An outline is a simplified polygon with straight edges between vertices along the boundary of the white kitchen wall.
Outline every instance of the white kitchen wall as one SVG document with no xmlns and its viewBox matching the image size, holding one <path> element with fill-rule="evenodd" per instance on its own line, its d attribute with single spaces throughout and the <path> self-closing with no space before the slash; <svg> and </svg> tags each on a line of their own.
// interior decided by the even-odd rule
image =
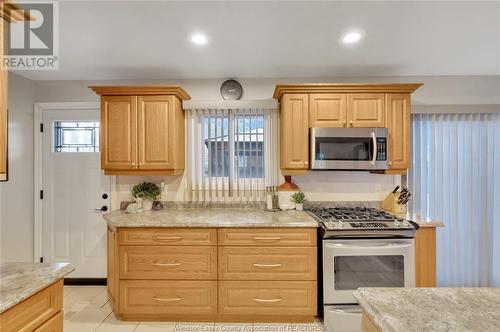
<svg viewBox="0 0 500 332">
<path fill-rule="evenodd" d="M 29 80 L 13 74 L 9 74 L 9 143 L 8 147 L 9 155 L 9 181 L 0 183 L 0 261 L 32 261 L 33 257 L 33 104 L 35 100 L 36 84 Z"/>
<path fill-rule="evenodd" d="M 131 81 L 41 81 L 33 82 L 14 74 L 9 74 L 10 81 L 9 104 L 11 113 L 9 122 L 10 182 L 0 184 L 0 261 L 31 261 L 33 253 L 33 119 L 33 102 L 59 102 L 98 101 L 98 97 L 86 86 L 97 84 L 164 84 L 173 83 L 181 85 L 195 100 L 220 100 L 219 89 L 223 80 Z M 477 77 L 361 77 L 322 79 L 239 79 L 245 90 L 243 98 L 248 100 L 271 99 L 276 83 L 313 82 L 421 82 L 425 85 L 413 95 L 412 104 L 417 105 L 468 105 L 493 104 L 500 105 L 500 76 L 495 76 Z M 375 175 L 364 172 L 310 172 L 306 175 L 293 177 L 295 181 L 301 186 L 310 200 L 375 200 L 382 199 L 387 191 L 400 181 L 400 177 L 394 176 Z M 165 200 L 182 200 L 184 187 L 183 177 L 129 177 L 121 176 L 116 179 L 115 203 L 127 199 L 131 188 L 134 184 L 143 181 L 166 182 Z"/>
<path fill-rule="evenodd" d="M 281 83 L 308 82 L 420 82 L 425 84 L 413 94 L 412 102 L 415 105 L 489 104 L 500 104 L 500 77 L 496 76 L 486 77 L 470 76 L 466 77 L 433 77 L 342 77 L 327 79 L 310 78 L 306 79 L 239 79 L 244 89 L 243 99 L 250 100 L 264 100 L 271 99 L 276 84 Z M 305 191 L 309 200 L 380 200 L 384 198 L 388 190 L 392 189 L 395 183 L 400 183 L 400 177 L 387 175 L 375 175 L 364 172 L 309 172 L 306 176 L 294 176 L 294 180 Z M 41 102 L 74 101 L 98 101 L 98 97 L 87 87 L 90 85 L 135 84 L 179 84 L 189 93 L 194 100 L 220 100 L 220 85 L 225 80 L 213 79 L 203 80 L 181 80 L 171 81 L 167 80 L 115 81 L 38 81 L 37 100 Z M 148 180 L 158 183 L 162 181 L 169 184 L 165 189 L 165 199 L 170 200 L 183 200 L 184 194 L 184 184 L 183 177 L 140 177 L 118 176 L 116 180 L 117 185 L 114 193 L 113 208 L 117 208 L 119 201 L 127 199 L 131 188 L 135 183 Z"/>
</svg>

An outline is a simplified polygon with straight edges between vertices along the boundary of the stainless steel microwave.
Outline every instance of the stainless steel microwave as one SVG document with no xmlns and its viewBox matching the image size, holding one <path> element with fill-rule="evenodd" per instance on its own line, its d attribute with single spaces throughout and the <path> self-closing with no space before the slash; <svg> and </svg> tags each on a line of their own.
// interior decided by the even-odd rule
<svg viewBox="0 0 500 332">
<path fill-rule="evenodd" d="M 388 133 L 387 128 L 311 128 L 310 136 L 311 170 L 383 170 L 389 168 Z"/>
</svg>

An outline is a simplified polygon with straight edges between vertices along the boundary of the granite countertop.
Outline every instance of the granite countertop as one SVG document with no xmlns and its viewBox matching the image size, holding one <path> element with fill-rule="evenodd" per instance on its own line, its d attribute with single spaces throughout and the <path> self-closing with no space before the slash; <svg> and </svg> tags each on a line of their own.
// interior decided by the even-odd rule
<svg viewBox="0 0 500 332">
<path fill-rule="evenodd" d="M 9 309 L 43 289 L 52 284 L 74 270 L 74 267 L 67 263 L 2 263 L 0 266 L 0 313 Z"/>
<path fill-rule="evenodd" d="M 107 225 L 113 230 L 122 227 L 212 227 L 216 228 L 223 227 L 302 227 L 307 228 L 314 227 L 318 227 L 318 222 L 314 219 L 306 212 L 293 210 L 274 212 L 267 212 L 261 209 L 253 208 L 184 208 L 182 209 L 168 209 L 160 211 L 146 211 L 139 214 L 127 214 L 122 211 L 114 211 L 104 215 Z"/>
<path fill-rule="evenodd" d="M 408 332 L 433 331 L 500 331 L 500 288 L 360 288 L 353 294 L 366 313 L 383 331 L 404 331 Z"/>
</svg>

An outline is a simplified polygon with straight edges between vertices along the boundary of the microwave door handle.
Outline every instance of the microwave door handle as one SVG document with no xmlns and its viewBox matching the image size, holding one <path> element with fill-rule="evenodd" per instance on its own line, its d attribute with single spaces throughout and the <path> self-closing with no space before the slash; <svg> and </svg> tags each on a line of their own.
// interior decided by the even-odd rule
<svg viewBox="0 0 500 332">
<path fill-rule="evenodd" d="M 371 165 L 374 166 L 377 159 L 378 152 L 377 145 L 377 138 L 374 132 L 372 132 L 371 135 L 371 137 L 373 145 L 373 149 L 372 158 L 370 162 Z"/>
</svg>

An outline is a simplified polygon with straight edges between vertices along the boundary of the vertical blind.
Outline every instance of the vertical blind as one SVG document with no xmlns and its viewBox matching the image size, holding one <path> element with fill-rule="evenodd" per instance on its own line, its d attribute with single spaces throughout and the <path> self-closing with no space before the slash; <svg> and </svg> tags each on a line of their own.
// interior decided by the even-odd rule
<svg viewBox="0 0 500 332">
<path fill-rule="evenodd" d="M 500 114 L 413 114 L 413 158 L 409 176 L 409 184 L 415 196 L 410 208 L 415 214 L 444 221 L 445 227 L 437 231 L 437 278 L 439 286 L 500 286 Z"/>
<path fill-rule="evenodd" d="M 272 110 L 260 108 L 246 108 L 242 109 L 194 109 L 188 110 L 188 181 L 187 200 L 202 203 L 240 203 L 263 202 L 266 186 L 275 186 L 278 180 L 277 171 L 277 110 Z"/>
</svg>

